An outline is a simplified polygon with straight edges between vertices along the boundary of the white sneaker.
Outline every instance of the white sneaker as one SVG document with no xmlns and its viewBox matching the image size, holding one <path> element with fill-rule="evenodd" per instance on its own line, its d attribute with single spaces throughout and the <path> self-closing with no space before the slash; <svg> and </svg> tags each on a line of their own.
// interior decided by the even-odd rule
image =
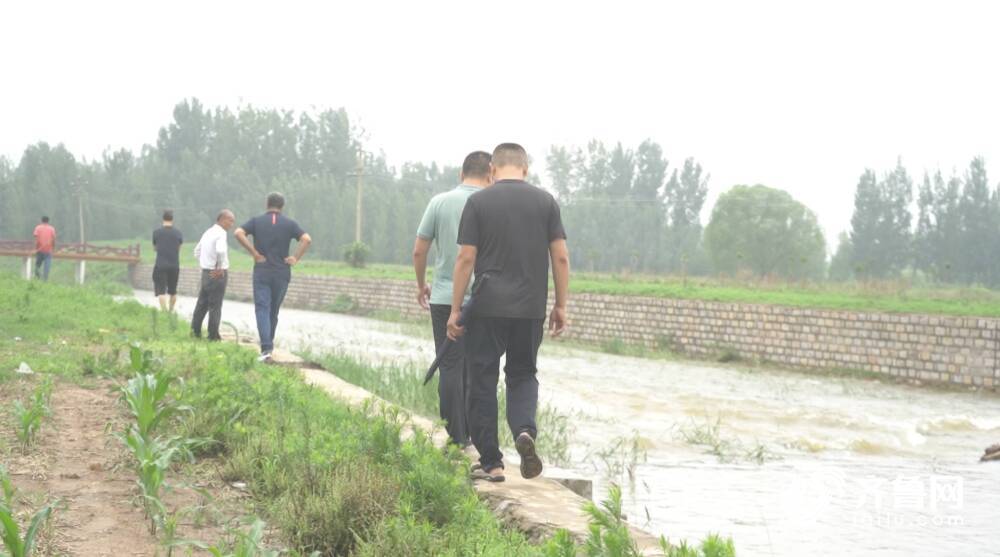
<svg viewBox="0 0 1000 557">
<path fill-rule="evenodd" d="M 271 353 L 269 352 L 265 352 L 260 354 L 257 360 L 259 362 L 263 363 L 267 363 L 271 361 Z"/>
</svg>

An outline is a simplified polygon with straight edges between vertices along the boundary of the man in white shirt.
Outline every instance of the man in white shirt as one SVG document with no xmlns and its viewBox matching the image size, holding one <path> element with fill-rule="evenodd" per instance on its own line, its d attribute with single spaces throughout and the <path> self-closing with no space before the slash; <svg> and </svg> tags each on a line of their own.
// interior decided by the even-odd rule
<svg viewBox="0 0 1000 557">
<path fill-rule="evenodd" d="M 192 319 L 192 332 L 195 337 L 201 338 L 202 323 L 208 313 L 208 339 L 214 341 L 221 340 L 219 329 L 221 321 L 221 310 L 227 284 L 229 266 L 227 232 L 234 225 L 235 217 L 232 211 L 224 209 L 218 214 L 216 223 L 204 233 L 194 249 L 194 255 L 198 259 L 201 270 L 201 285 L 197 302 Z"/>
</svg>

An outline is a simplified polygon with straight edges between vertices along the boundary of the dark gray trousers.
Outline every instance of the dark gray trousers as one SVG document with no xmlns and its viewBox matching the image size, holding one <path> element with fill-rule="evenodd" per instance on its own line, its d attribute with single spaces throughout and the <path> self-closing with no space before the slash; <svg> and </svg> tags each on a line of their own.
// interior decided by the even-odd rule
<svg viewBox="0 0 1000 557">
<path fill-rule="evenodd" d="M 469 438 L 466 409 L 466 372 L 464 352 L 464 339 L 460 338 L 457 342 L 452 342 L 440 364 L 438 385 L 440 416 L 446 423 L 446 429 L 453 443 L 462 447 L 469 443 Z M 435 353 L 439 352 L 447 337 L 447 324 L 451 309 L 450 305 L 431 304 L 430 308 L 435 346 Z"/>
<path fill-rule="evenodd" d="M 221 322 L 221 311 L 229 274 L 225 272 L 220 278 L 211 278 L 209 270 L 202 270 L 200 290 L 191 323 L 193 334 L 197 337 L 201 337 L 202 325 L 206 314 L 208 314 L 208 339 L 213 340 L 221 340 L 219 329 Z"/>
<path fill-rule="evenodd" d="M 480 455 L 480 463 L 486 471 L 502 464 L 503 455 L 499 448 L 497 392 L 500 358 L 506 353 L 505 377 L 507 418 L 508 425 L 515 439 L 523 431 L 537 438 L 536 414 L 538 397 L 537 354 L 543 336 L 543 319 L 525 319 L 477 317 L 467 327 L 465 334 L 465 348 L 469 397 L 468 418 L 472 441 Z"/>
</svg>

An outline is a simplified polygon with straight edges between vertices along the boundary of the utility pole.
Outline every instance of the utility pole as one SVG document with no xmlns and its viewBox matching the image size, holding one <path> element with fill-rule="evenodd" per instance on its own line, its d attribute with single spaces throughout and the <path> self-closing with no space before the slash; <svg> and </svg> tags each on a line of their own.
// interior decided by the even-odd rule
<svg viewBox="0 0 1000 557">
<path fill-rule="evenodd" d="M 78 199 L 79 236 L 81 248 L 85 252 L 85 234 L 83 210 L 83 198 L 84 194 L 83 189 L 84 181 L 81 177 L 74 182 L 75 188 L 75 192 Z M 77 264 L 77 281 L 80 285 L 84 284 L 86 269 L 86 261 L 81 259 Z"/>
<path fill-rule="evenodd" d="M 360 243 L 361 241 L 363 196 L 363 176 L 364 166 L 362 157 L 360 151 L 359 152 L 357 158 L 357 167 L 356 171 L 357 175 L 356 212 L 355 242 Z"/>
<path fill-rule="evenodd" d="M 83 185 L 79 178 L 75 183 L 75 192 L 78 199 L 78 208 L 79 230 L 79 241 L 81 244 L 85 244 L 85 236 L 83 210 Z"/>
<path fill-rule="evenodd" d="M 346 174 L 357 178 L 356 191 L 356 211 L 355 234 L 355 242 L 359 244 L 362 240 L 363 196 L 363 179 L 366 175 L 364 171 L 364 163 L 363 152 L 359 149 L 356 160 L 357 164 L 355 172 Z"/>
</svg>

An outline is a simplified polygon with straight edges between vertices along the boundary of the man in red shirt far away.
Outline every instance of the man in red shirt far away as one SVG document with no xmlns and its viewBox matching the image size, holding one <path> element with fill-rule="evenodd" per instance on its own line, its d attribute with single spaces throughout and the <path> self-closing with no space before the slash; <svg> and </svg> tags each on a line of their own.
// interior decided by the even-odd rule
<svg viewBox="0 0 1000 557">
<path fill-rule="evenodd" d="M 41 216 L 41 222 L 34 230 L 36 256 L 35 261 L 35 276 L 47 281 L 49 275 L 54 247 L 57 235 L 54 227 L 50 225 L 48 216 Z"/>
</svg>

